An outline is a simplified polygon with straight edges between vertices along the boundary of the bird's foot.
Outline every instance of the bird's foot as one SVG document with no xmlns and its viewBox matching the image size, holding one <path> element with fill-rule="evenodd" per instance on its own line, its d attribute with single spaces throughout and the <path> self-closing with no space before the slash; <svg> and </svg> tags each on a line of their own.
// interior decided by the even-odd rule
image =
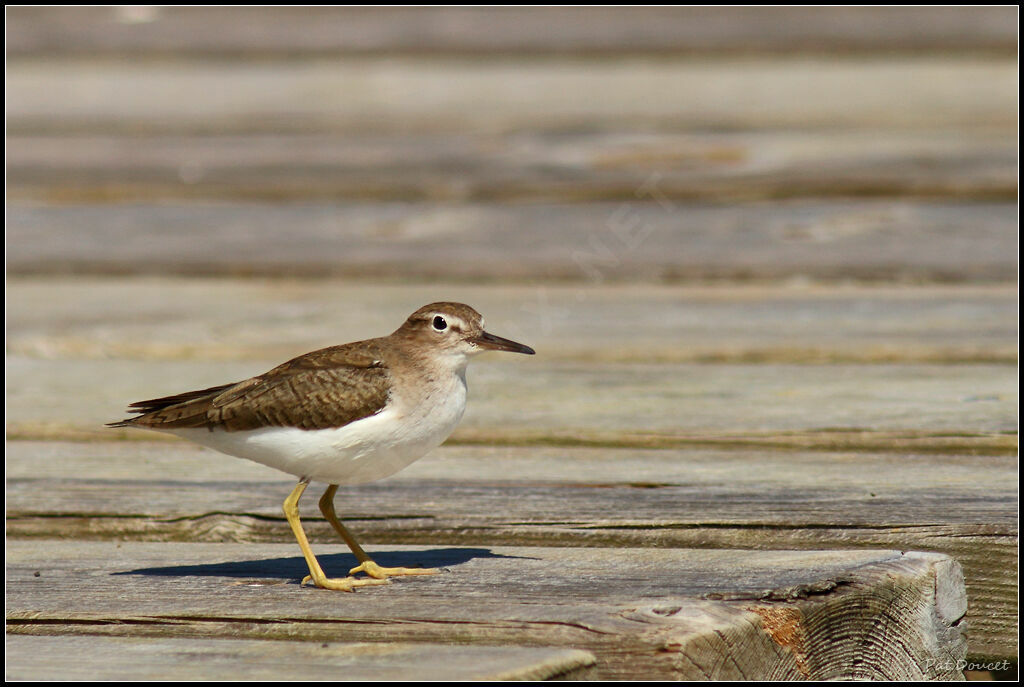
<svg viewBox="0 0 1024 687">
<path fill-rule="evenodd" d="M 354 592 L 357 587 L 382 585 L 383 584 L 388 584 L 388 579 L 366 578 L 356 578 L 352 577 L 342 578 L 335 578 L 319 577 L 315 578 L 311 575 L 306 575 L 299 585 L 303 585 L 311 581 L 315 586 L 326 589 L 343 591 Z"/>
<path fill-rule="evenodd" d="M 374 580 L 379 581 L 385 581 L 390 577 L 396 576 L 417 575 L 430 575 L 437 574 L 441 571 L 436 568 L 429 568 L 383 567 L 372 561 L 367 561 L 350 570 L 350 576 L 360 572 L 364 573 Z"/>
</svg>

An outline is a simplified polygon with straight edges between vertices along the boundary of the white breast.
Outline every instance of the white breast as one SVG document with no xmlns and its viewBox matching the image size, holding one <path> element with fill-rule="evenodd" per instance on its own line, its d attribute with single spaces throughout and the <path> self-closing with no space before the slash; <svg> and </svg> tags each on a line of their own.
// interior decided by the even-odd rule
<svg viewBox="0 0 1024 687">
<path fill-rule="evenodd" d="M 355 484 L 373 481 L 389 476 L 406 467 L 446 440 L 462 418 L 466 402 L 466 386 L 464 374 L 455 374 L 449 382 L 413 400 L 395 399 L 379 413 L 335 429 L 306 430 L 284 427 L 269 427 L 256 430 L 232 432 L 202 429 L 181 429 L 170 432 L 186 439 L 231 455 L 248 459 L 299 477 L 334 484 Z"/>
</svg>

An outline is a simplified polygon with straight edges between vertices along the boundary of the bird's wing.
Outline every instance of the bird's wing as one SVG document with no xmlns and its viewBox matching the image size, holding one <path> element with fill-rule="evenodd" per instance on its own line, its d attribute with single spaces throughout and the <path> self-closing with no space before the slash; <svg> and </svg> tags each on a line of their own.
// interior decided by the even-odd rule
<svg viewBox="0 0 1024 687">
<path fill-rule="evenodd" d="M 262 375 L 240 382 L 133 404 L 130 409 L 144 414 L 113 425 L 143 427 L 153 429 L 205 428 L 232 431 L 251 430 L 267 427 L 294 427 L 308 430 L 339 427 L 372 415 L 383 409 L 388 400 L 392 377 L 387 367 L 362 347 L 350 344 L 308 353 L 285 363 Z"/>
</svg>

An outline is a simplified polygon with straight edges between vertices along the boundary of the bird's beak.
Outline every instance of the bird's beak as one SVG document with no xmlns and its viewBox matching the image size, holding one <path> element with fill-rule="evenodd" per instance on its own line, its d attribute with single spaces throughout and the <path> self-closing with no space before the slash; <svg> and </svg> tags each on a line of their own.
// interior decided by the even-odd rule
<svg viewBox="0 0 1024 687">
<path fill-rule="evenodd" d="M 527 346 L 486 332 L 482 332 L 479 336 L 472 338 L 471 342 L 484 349 L 513 352 L 531 355 L 535 354 L 535 350 Z"/>
</svg>

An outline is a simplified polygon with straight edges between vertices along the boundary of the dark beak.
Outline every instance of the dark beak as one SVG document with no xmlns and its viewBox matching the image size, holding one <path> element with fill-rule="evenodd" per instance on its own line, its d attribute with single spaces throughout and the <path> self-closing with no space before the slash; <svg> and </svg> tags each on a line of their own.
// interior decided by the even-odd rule
<svg viewBox="0 0 1024 687">
<path fill-rule="evenodd" d="M 534 349 L 522 344 L 491 334 L 487 332 L 483 332 L 478 336 L 470 340 L 482 348 L 490 350 L 495 350 L 513 352 L 531 355 L 535 354 Z"/>
</svg>

